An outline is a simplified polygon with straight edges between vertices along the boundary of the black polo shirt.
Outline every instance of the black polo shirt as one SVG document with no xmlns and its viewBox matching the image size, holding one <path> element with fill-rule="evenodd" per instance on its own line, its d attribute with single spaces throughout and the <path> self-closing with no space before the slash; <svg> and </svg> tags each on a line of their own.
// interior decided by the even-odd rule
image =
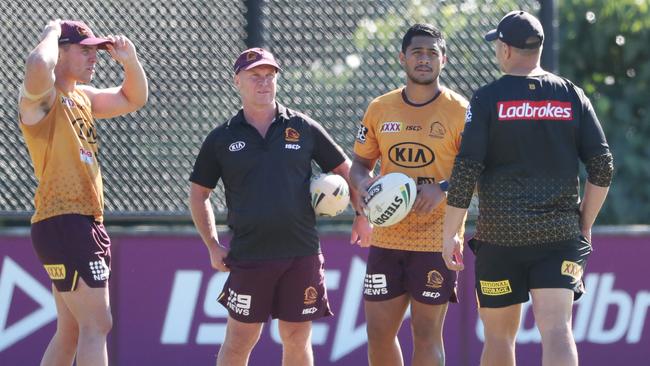
<svg viewBox="0 0 650 366">
<path fill-rule="evenodd" d="M 478 239 L 496 244 L 512 246 L 545 243 L 575 238 L 580 234 L 579 221 L 579 189 L 578 174 L 580 160 L 586 165 L 589 182 L 606 187 L 611 183 L 612 159 L 603 131 L 590 102 L 582 90 L 566 79 L 548 73 L 540 76 L 518 76 L 506 75 L 476 91 L 468 107 L 461 148 L 454 165 L 448 200 L 448 205 L 464 208 L 468 206 L 475 186 L 478 181 L 479 211 L 476 235 Z"/>
<path fill-rule="evenodd" d="M 228 212 L 227 222 L 233 233 L 229 254 L 230 258 L 251 260 L 287 258 L 317 254 L 321 251 L 315 224 L 315 217 L 310 200 L 309 186 L 313 159 L 325 173 L 345 162 L 346 155 L 321 125 L 305 115 L 277 104 L 277 114 L 264 139 L 256 129 L 246 121 L 242 109 L 225 124 L 214 129 L 204 141 L 191 174 L 190 181 L 208 188 L 215 188 L 219 178 L 223 181 Z"/>
</svg>

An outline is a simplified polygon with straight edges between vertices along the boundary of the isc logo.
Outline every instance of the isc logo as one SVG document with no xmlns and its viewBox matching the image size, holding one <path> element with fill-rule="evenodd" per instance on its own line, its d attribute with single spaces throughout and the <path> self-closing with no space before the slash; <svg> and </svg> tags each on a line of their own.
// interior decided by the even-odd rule
<svg viewBox="0 0 650 366">
<path fill-rule="evenodd" d="M 315 307 L 311 307 L 309 308 L 303 309 L 302 314 L 303 315 L 313 314 L 317 312 L 318 309 Z"/>
<path fill-rule="evenodd" d="M 430 291 L 423 291 L 422 296 L 431 298 L 435 299 L 440 297 L 442 295 L 438 292 Z"/>
</svg>

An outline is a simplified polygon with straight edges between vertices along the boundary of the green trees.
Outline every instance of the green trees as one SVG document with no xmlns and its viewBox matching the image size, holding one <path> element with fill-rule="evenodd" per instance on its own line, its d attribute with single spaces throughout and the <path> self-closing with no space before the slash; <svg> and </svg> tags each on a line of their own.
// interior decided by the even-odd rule
<svg viewBox="0 0 650 366">
<path fill-rule="evenodd" d="M 590 98 L 603 126 L 615 159 L 615 177 L 608 199 L 598 220 L 599 224 L 650 224 L 650 115 L 650 0 L 565 0 L 559 2 L 560 73 L 581 86 Z"/>
</svg>

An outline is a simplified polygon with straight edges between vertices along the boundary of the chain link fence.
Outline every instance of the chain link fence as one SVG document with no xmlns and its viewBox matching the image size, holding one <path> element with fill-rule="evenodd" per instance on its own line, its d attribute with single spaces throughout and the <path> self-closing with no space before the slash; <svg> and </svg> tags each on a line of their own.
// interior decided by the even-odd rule
<svg viewBox="0 0 650 366">
<path fill-rule="evenodd" d="M 238 95 L 232 85 L 232 61 L 246 46 L 246 7 L 244 2 L 228 0 L 193 0 L 175 1 L 115 0 L 107 2 L 75 2 L 50 0 L 34 2 L 1 2 L 4 14 L 0 28 L 4 52 L 0 57 L 0 76 L 5 82 L 0 84 L 0 118 L 0 216 L 6 220 L 24 220 L 32 214 L 35 182 L 31 163 L 17 124 L 17 101 L 26 56 L 36 44 L 41 30 L 50 19 L 81 19 L 88 23 L 97 35 L 124 34 L 133 41 L 149 78 L 150 96 L 148 104 L 138 112 L 111 120 L 99 121 L 100 151 L 105 187 L 107 217 L 120 219 L 159 220 L 163 219 L 188 220 L 187 206 L 188 176 L 201 143 L 210 130 L 227 120 L 240 106 Z M 508 10 L 521 9 L 536 13 L 539 7 L 538 1 L 493 1 L 389 0 L 366 1 L 344 0 L 269 0 L 261 2 L 264 45 L 273 51 L 283 68 L 279 81 L 278 101 L 306 113 L 323 124 L 347 152 L 351 153 L 355 132 L 369 101 L 403 84 L 405 76 L 398 62 L 402 35 L 410 25 L 417 22 L 431 23 L 442 29 L 447 39 L 449 61 L 442 75 L 442 83 L 469 98 L 474 89 L 498 76 L 491 46 L 482 40 L 482 35 L 494 26 Z M 101 52 L 93 85 L 105 88 L 121 83 L 122 71 L 106 52 Z M 220 184 L 216 191 L 215 209 L 219 219 L 224 219 L 225 205 Z"/>
</svg>

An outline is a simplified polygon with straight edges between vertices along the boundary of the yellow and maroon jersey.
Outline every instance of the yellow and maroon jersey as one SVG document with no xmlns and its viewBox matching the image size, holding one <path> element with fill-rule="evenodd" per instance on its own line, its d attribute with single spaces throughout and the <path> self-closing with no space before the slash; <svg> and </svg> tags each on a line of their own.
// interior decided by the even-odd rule
<svg viewBox="0 0 650 366">
<path fill-rule="evenodd" d="M 31 220 L 34 223 L 53 216 L 72 213 L 93 216 L 98 222 L 103 220 L 103 188 L 101 172 L 97 156 L 99 142 L 89 99 L 80 89 L 76 88 L 68 94 L 57 90 L 55 103 L 45 117 L 36 125 L 26 125 L 21 122 L 20 127 L 29 151 L 38 185 L 34 198 L 35 212 Z"/>
<path fill-rule="evenodd" d="M 460 95 L 444 87 L 438 96 L 428 103 L 417 105 L 408 102 L 404 94 L 404 88 L 400 88 L 377 98 L 370 103 L 358 132 L 354 148 L 355 154 L 362 158 L 380 161 L 382 175 L 394 172 L 401 172 L 413 178 L 418 184 L 433 183 L 449 179 L 455 158 L 459 150 L 468 101 Z M 442 239 L 442 226 L 446 201 L 430 213 L 421 215 L 412 212 L 399 223 L 389 227 L 377 227 L 373 229 L 372 244 L 378 247 L 414 251 L 441 251 Z"/>
</svg>

